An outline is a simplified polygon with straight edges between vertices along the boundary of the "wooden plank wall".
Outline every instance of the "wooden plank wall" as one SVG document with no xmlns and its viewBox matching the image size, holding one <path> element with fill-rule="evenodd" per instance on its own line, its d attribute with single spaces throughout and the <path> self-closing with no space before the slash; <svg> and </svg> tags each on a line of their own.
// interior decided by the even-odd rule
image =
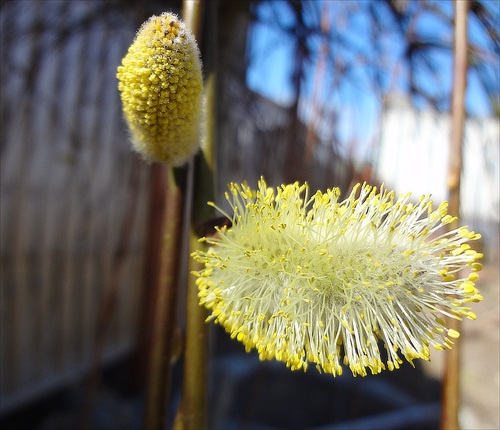
<svg viewBox="0 0 500 430">
<path fill-rule="evenodd" d="M 3 3 L 1 17 L 2 46 L 1 53 L 1 215 L 0 219 L 1 303 L 0 392 L 2 413 L 81 374 L 90 365 L 96 337 L 98 316 L 106 294 L 113 288 L 117 289 L 116 304 L 107 330 L 104 357 L 108 360 L 130 351 L 135 342 L 143 255 L 149 169 L 130 150 L 120 107 L 116 78 L 116 69 L 133 37 L 137 26 L 109 9 L 109 2 L 55 2 L 35 0 Z"/>
<path fill-rule="evenodd" d="M 144 250 L 149 168 L 130 151 L 117 91 L 116 70 L 139 25 L 152 14 L 181 8 L 178 0 L 140 2 L 98 0 L 88 1 L 23 0 L 1 3 L 1 100 L 0 241 L 1 323 L 0 414 L 79 375 L 90 366 L 95 343 L 99 311 L 108 292 L 116 287 L 118 295 L 105 345 L 104 356 L 110 359 L 131 350 L 136 338 Z M 306 175 L 312 189 L 340 186 L 346 193 L 353 176 L 352 165 L 341 158 L 331 141 L 318 141 L 312 153 L 313 167 L 300 173 L 308 127 L 290 117 L 295 113 L 249 91 L 241 74 L 238 86 L 234 85 L 234 71 L 229 67 L 223 81 L 226 89 L 234 88 L 228 97 L 222 97 L 220 105 L 230 107 L 226 117 L 219 120 L 218 201 L 222 204 L 227 182 L 246 180 L 253 185 L 262 174 L 273 185 Z M 232 54 L 240 64 L 242 44 Z M 295 155 L 298 163 L 288 162 Z"/>
</svg>

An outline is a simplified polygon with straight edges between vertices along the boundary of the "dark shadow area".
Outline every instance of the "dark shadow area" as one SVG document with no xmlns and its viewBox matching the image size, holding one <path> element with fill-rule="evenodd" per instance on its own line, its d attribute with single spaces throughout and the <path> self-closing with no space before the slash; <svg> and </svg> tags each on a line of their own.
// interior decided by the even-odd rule
<svg viewBox="0 0 500 430">
<path fill-rule="evenodd" d="M 219 327 L 213 327 L 213 357 L 210 364 L 209 429 L 399 429 L 439 429 L 441 383 L 426 376 L 418 365 L 414 368 L 405 362 L 399 370 L 365 377 L 353 377 L 347 368 L 340 378 L 318 373 L 314 367 L 305 372 L 291 372 L 282 362 L 259 362 L 256 353 L 245 354 L 242 344 L 233 340 Z M 99 388 L 95 394 L 91 415 L 87 420 L 91 429 L 114 429 L 129 430 L 142 428 L 143 396 L 137 384 L 133 357 L 128 357 L 103 369 Z M 85 396 L 85 381 L 81 380 L 2 418 L 0 424 L 1 430 L 64 430 L 77 427 L 82 421 L 82 407 Z M 169 426 L 179 403 L 182 372 L 182 362 L 174 366 L 172 395 L 169 410 Z"/>
<path fill-rule="evenodd" d="M 322 429 L 377 429 L 425 429 L 439 428 L 441 383 L 425 375 L 417 362 L 415 368 L 405 362 L 399 370 L 363 377 L 353 377 L 349 369 L 345 369 L 343 375 L 335 377 L 318 373 L 314 367 L 305 372 L 300 371 L 292 372 L 281 362 L 260 362 L 256 353 L 245 354 L 243 346 L 229 338 L 222 328 L 215 327 L 217 353 L 212 361 L 210 410 L 212 428 L 269 429 L 307 428 Z"/>
<path fill-rule="evenodd" d="M 84 428 L 101 429 L 141 429 L 143 402 L 142 396 L 137 388 L 136 381 L 135 357 L 129 356 L 107 366 L 103 369 L 98 387 L 91 399 L 92 403 L 90 417 L 84 417 L 84 406 L 87 399 L 87 379 L 82 378 L 7 414 L 0 419 L 0 429 L 5 430 L 61 430 L 78 429 L 84 420 L 90 424 Z"/>
</svg>

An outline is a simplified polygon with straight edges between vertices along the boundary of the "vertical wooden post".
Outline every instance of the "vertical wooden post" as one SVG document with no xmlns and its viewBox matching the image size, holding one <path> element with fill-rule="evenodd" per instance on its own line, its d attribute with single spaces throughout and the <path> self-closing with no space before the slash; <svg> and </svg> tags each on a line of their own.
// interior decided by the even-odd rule
<svg viewBox="0 0 500 430">
<path fill-rule="evenodd" d="M 153 285 L 154 291 L 151 311 L 152 315 L 152 328 L 148 361 L 147 381 L 145 403 L 144 428 L 148 430 L 164 430 L 166 422 L 171 374 L 172 341 L 175 325 L 175 321 L 180 262 L 180 251 L 182 242 L 183 220 L 184 192 L 175 181 L 173 169 L 167 166 L 160 166 L 154 179 L 159 181 L 164 188 L 164 194 L 159 190 L 159 195 L 152 198 L 163 199 L 162 214 L 159 229 L 156 233 L 159 237 L 159 255 L 153 257 L 157 264 L 153 264 L 157 270 Z"/>
<path fill-rule="evenodd" d="M 468 64 L 467 17 L 469 5 L 467 0 L 454 1 L 454 11 L 455 15 L 454 26 L 454 61 L 451 115 L 451 135 L 450 160 L 448 178 L 448 184 L 449 213 L 454 216 L 459 216 L 460 202 L 460 184 L 462 165 L 462 153 L 465 112 L 464 103 Z M 458 416 L 460 400 L 460 342 L 456 339 L 453 349 L 446 351 L 445 362 L 445 371 L 443 385 L 441 429 L 455 429 L 459 428 Z M 460 331 L 460 321 L 448 318 L 447 324 L 450 329 Z M 457 227 L 454 223 L 449 225 L 450 230 Z"/>
</svg>

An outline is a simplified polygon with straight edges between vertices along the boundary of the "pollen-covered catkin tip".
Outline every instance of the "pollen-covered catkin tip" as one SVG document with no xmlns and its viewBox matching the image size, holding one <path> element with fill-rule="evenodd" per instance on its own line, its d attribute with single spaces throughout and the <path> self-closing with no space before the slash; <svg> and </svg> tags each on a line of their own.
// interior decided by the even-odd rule
<svg viewBox="0 0 500 430">
<path fill-rule="evenodd" d="M 124 113 L 130 132 L 133 146 L 146 160 L 164 162 L 173 165 L 182 165 L 197 151 L 199 144 L 198 135 L 203 85 L 200 53 L 194 37 L 188 27 L 173 13 L 164 13 L 158 16 L 152 16 L 141 26 L 133 42 L 118 69 L 117 78 Z"/>
<path fill-rule="evenodd" d="M 415 359 L 429 360 L 431 349 L 449 349 L 460 334 L 447 326 L 444 316 L 475 319 L 469 304 L 483 299 L 475 285 L 482 255 L 472 249 L 471 244 L 481 236 L 463 227 L 448 232 L 442 227 L 450 221 L 446 202 L 433 209 L 429 195 L 412 204 L 409 193 L 398 197 L 392 191 L 359 184 L 347 199 L 339 200 L 340 190 L 332 189 L 309 196 L 308 185 L 296 183 L 275 188 L 269 187 L 262 178 L 256 191 L 245 184 L 231 184 L 226 197 L 234 213 L 225 214 L 232 222 L 232 227 L 219 229 L 217 236 L 206 238 L 209 249 L 196 251 L 192 256 L 205 267 L 196 273 L 200 302 L 211 311 L 210 319 L 221 325 L 249 351 L 255 349 L 262 360 L 277 359 L 293 369 L 306 369 L 311 362 L 319 371 L 339 375 L 346 365 L 355 376 L 399 368 L 404 358 L 411 363 Z"/>
</svg>

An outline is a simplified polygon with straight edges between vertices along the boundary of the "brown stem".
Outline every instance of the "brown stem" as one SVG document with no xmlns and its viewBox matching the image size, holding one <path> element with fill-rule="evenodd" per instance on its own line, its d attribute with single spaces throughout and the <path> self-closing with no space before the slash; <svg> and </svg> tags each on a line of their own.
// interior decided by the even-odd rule
<svg viewBox="0 0 500 430">
<path fill-rule="evenodd" d="M 170 361 L 172 354 L 172 342 L 175 325 L 175 320 L 180 261 L 180 251 L 182 239 L 183 202 L 183 192 L 175 182 L 173 169 L 163 165 L 160 174 L 164 174 L 165 182 L 164 207 L 161 228 L 157 233 L 161 241 L 157 276 L 154 288 L 152 307 L 152 324 L 151 341 L 147 381 L 144 426 L 145 430 L 163 430 L 165 426 L 169 396 L 169 391 L 171 374 L 170 369 Z"/>
<path fill-rule="evenodd" d="M 452 104 L 450 161 L 448 179 L 449 201 L 449 211 L 451 215 L 458 216 L 460 207 L 460 183 L 462 164 L 462 146 L 465 114 L 464 103 L 468 63 L 467 62 L 468 45 L 467 38 L 467 26 L 468 0 L 454 1 L 455 16 L 454 66 Z M 460 342 L 456 339 L 453 349 L 446 351 L 445 362 L 445 369 L 443 385 L 441 429 L 454 429 L 459 428 L 458 415 L 460 400 Z M 460 331 L 460 321 L 448 318 L 447 325 L 450 329 Z M 449 225 L 450 229 L 456 228 L 456 225 Z"/>
<path fill-rule="evenodd" d="M 207 409 L 208 343 L 207 327 L 205 321 L 207 314 L 205 309 L 199 305 L 198 290 L 193 276 L 189 276 L 186 309 L 186 336 L 184 362 L 184 376 L 182 390 L 182 402 L 175 420 L 174 429 L 178 430 L 185 429 L 202 429 L 207 428 Z M 191 230 L 190 235 L 190 249 L 198 249 L 198 237 Z M 190 270 L 200 270 L 196 262 L 192 261 L 189 266 Z"/>
<path fill-rule="evenodd" d="M 207 328 L 205 321 L 207 314 L 204 308 L 199 305 L 198 290 L 193 277 L 190 274 L 186 302 L 186 337 L 184 361 L 184 369 L 181 404 L 174 423 L 174 429 L 202 429 L 207 427 L 207 411 L 208 341 Z M 198 237 L 195 232 L 195 225 L 213 216 L 211 209 L 207 206 L 207 200 L 213 200 L 214 148 L 214 90 L 215 80 L 210 70 L 210 59 L 204 64 L 208 77 L 205 87 L 205 114 L 202 140 L 202 150 L 196 159 L 195 169 L 193 173 L 193 204 L 189 244 L 191 252 L 199 248 Z M 183 17 L 186 23 L 192 30 L 196 37 L 200 42 L 201 24 L 201 1 L 185 0 L 183 4 Z M 189 266 L 191 271 L 199 269 L 192 259 Z M 215 30 L 212 22 L 210 30 Z M 211 9 L 213 17 L 215 9 Z"/>
</svg>

